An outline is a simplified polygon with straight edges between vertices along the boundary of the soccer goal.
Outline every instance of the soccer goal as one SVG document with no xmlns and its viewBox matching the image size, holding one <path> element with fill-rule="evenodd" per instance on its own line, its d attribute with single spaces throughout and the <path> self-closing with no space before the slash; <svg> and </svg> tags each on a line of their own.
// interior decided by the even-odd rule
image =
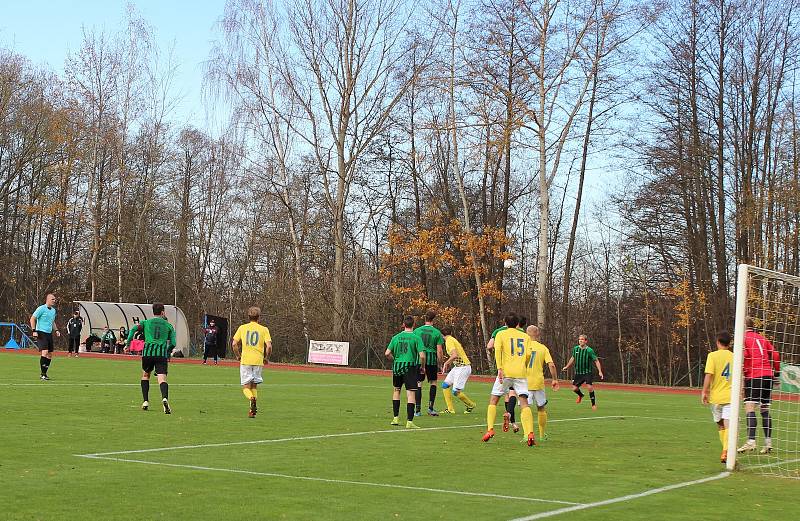
<svg viewBox="0 0 800 521">
<path fill-rule="evenodd" d="M 731 413 L 729 430 L 727 468 L 780 477 L 800 479 L 800 277 L 741 264 L 738 270 L 734 340 L 734 365 L 731 376 Z"/>
</svg>

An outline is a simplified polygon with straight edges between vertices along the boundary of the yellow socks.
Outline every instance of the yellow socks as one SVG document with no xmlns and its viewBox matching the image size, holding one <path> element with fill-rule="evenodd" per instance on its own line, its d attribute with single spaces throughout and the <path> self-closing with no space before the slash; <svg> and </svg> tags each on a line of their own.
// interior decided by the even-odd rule
<svg viewBox="0 0 800 521">
<path fill-rule="evenodd" d="M 254 397 L 251 389 L 249 388 L 243 388 L 243 393 L 248 400 Z"/>
<path fill-rule="evenodd" d="M 487 430 L 493 430 L 493 426 L 496 418 L 497 406 L 490 404 L 487 409 Z"/>
<path fill-rule="evenodd" d="M 253 398 L 257 398 L 258 396 L 258 392 L 256 388 L 252 388 L 254 389 L 251 389 L 251 393 Z"/>
<path fill-rule="evenodd" d="M 524 432 L 526 439 L 528 434 L 533 432 L 533 416 L 530 407 L 523 407 L 521 413 L 521 418 Z"/>
<path fill-rule="evenodd" d="M 446 404 L 449 411 L 454 412 L 454 408 L 452 396 L 452 390 L 448 387 L 443 389 L 443 393 Z"/>
<path fill-rule="evenodd" d="M 469 408 L 474 408 L 477 404 L 472 400 L 462 391 L 456 396 Z"/>
<path fill-rule="evenodd" d="M 547 421 L 548 416 L 546 410 L 541 410 L 543 411 L 538 411 L 538 427 L 539 437 L 542 438 L 544 437 L 545 429 Z"/>
<path fill-rule="evenodd" d="M 727 450 L 728 446 L 728 429 L 723 429 L 718 431 L 723 450 Z"/>
</svg>

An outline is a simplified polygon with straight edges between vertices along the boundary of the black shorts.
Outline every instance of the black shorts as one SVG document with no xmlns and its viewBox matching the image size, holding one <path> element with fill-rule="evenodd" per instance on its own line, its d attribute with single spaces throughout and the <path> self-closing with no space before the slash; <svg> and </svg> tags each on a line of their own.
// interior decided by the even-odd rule
<svg viewBox="0 0 800 521">
<path fill-rule="evenodd" d="M 768 406 L 771 402 L 771 395 L 773 384 L 773 377 L 756 377 L 758 378 L 745 379 L 744 390 L 745 402 L 758 403 Z"/>
<path fill-rule="evenodd" d="M 572 385 L 579 387 L 583 384 L 592 385 L 593 383 L 593 373 L 576 373 L 572 382 Z"/>
<path fill-rule="evenodd" d="M 142 359 L 142 370 L 148 373 L 152 373 L 154 369 L 157 375 L 161 374 L 165 375 L 167 374 L 168 360 L 166 357 L 162 357 L 144 356 Z"/>
<path fill-rule="evenodd" d="M 436 382 L 438 379 L 438 365 L 429 365 L 425 364 L 424 369 L 421 369 L 418 373 L 418 381 L 424 381 L 427 376 L 428 382 Z"/>
<path fill-rule="evenodd" d="M 43 351 L 54 351 L 52 333 L 47 333 L 39 331 L 36 331 L 37 334 L 36 343 L 38 350 Z"/>
<path fill-rule="evenodd" d="M 412 367 L 407 369 L 406 373 L 401 375 L 393 374 L 393 387 L 398 388 L 405 386 L 407 391 L 411 391 L 416 390 L 418 386 L 417 379 L 417 373 L 418 371 L 416 367 Z"/>
</svg>

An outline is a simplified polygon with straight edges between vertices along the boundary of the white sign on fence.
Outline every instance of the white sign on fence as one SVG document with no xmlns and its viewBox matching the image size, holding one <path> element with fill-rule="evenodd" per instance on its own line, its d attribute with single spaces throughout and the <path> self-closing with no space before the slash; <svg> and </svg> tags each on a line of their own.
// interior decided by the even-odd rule
<svg viewBox="0 0 800 521">
<path fill-rule="evenodd" d="M 321 341 L 311 340 L 309 345 L 308 354 L 308 363 L 339 365 L 348 365 L 349 361 L 349 342 Z"/>
</svg>

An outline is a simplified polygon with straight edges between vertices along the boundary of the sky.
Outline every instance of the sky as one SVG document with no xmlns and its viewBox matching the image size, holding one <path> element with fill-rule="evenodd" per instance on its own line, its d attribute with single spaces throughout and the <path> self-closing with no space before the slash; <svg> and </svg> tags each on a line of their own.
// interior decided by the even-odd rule
<svg viewBox="0 0 800 521">
<path fill-rule="evenodd" d="M 175 122 L 190 123 L 200 128 L 207 127 L 206 113 L 202 104 L 203 63 L 208 57 L 212 42 L 216 37 L 215 23 L 223 15 L 225 0 L 6 0 L 0 0 L 0 45 L 26 57 L 36 65 L 45 65 L 61 75 L 67 54 L 80 50 L 83 27 L 110 32 L 123 27 L 127 3 L 131 3 L 145 20 L 154 27 L 155 37 L 164 55 L 173 47 L 178 68 L 174 82 L 175 93 L 182 98 L 173 115 Z"/>
</svg>

